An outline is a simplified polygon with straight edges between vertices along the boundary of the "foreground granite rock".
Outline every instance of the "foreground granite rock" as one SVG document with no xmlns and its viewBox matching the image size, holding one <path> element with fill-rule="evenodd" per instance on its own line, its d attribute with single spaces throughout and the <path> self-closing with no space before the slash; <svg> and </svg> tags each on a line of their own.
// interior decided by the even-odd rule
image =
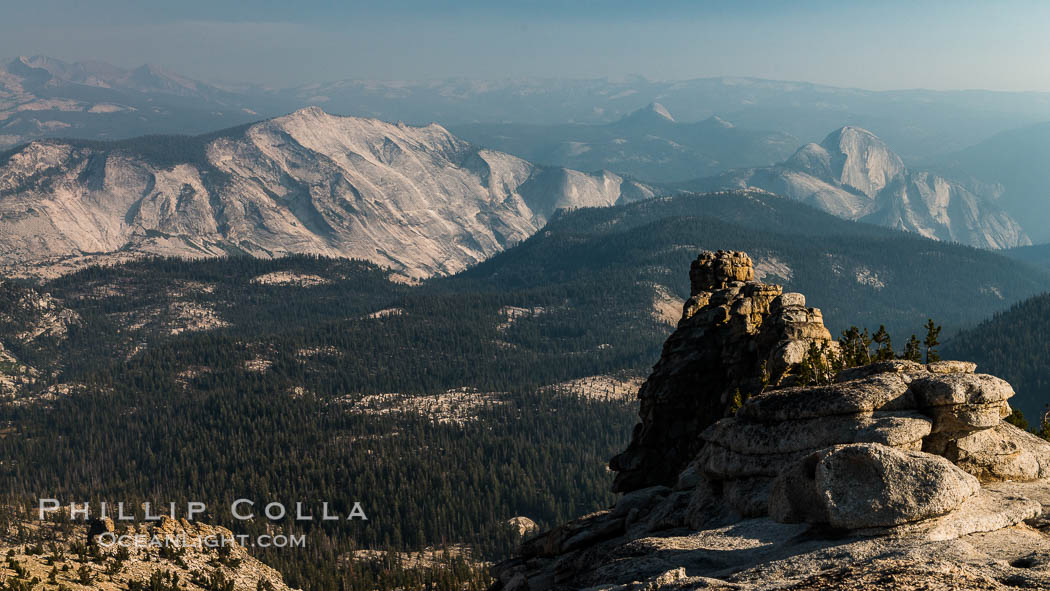
<svg viewBox="0 0 1050 591">
<path fill-rule="evenodd" d="M 495 567 L 496 588 L 517 591 L 548 589 L 913 589 L 965 589 L 1050 588 L 1050 444 L 1005 422 L 1013 390 L 1003 379 L 977 373 L 973 363 L 951 361 L 926 364 L 895 360 L 840 371 L 830 384 L 797 387 L 796 365 L 810 347 L 831 341 L 817 310 L 805 308 L 803 296 L 753 282 L 749 258 L 742 253 L 702 253 L 691 269 L 693 294 L 654 371 L 639 393 L 642 422 L 636 428 L 629 448 L 610 463 L 619 472 L 614 488 L 625 493 L 613 508 L 586 516 L 527 540 L 518 557 Z M 733 399 L 740 390 L 749 394 L 738 408 Z"/>
<path fill-rule="evenodd" d="M 944 515 L 956 509 L 981 490 L 977 479 L 941 457 L 914 451 L 903 451 L 875 443 L 855 443 L 830 448 L 813 453 L 781 471 L 772 484 L 768 507 L 770 515 L 778 521 L 824 523 L 839 529 L 858 529 L 894 526 Z"/>
</svg>

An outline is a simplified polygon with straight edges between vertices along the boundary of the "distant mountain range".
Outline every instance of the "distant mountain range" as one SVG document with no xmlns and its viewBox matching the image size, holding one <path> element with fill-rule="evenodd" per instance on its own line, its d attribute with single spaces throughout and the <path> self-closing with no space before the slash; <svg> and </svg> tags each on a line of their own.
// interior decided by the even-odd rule
<svg viewBox="0 0 1050 591">
<path fill-rule="evenodd" d="M 201 133 L 257 120 L 261 116 L 248 106 L 252 101 L 246 97 L 148 65 L 128 71 L 102 62 L 68 63 L 41 56 L 17 58 L 0 63 L 0 148 L 44 137 L 70 137 L 96 139 L 123 139 L 139 135 L 163 133 Z"/>
<path fill-rule="evenodd" d="M 628 203 L 674 192 L 756 188 L 813 206 L 840 217 L 910 231 L 932 238 L 994 249 L 1030 244 L 1023 230 L 993 202 L 933 173 L 908 171 L 901 158 L 870 132 L 850 126 L 831 133 L 821 144 L 806 144 L 780 165 L 737 170 L 675 186 L 645 184 L 604 170 L 589 174 L 565 167 L 541 166 L 509 154 L 475 146 L 435 124 L 419 127 L 360 118 L 333 116 L 313 106 L 282 117 L 199 136 L 148 136 L 124 141 L 40 140 L 0 154 L 0 272 L 24 275 L 54 275 L 97 262 L 111 262 L 153 255 L 192 257 L 244 254 L 265 258 L 297 253 L 356 258 L 390 267 L 406 279 L 457 273 L 535 234 L 557 210 Z M 682 129 L 656 104 L 611 126 L 593 126 L 627 133 L 633 126 L 650 127 L 658 117 L 670 134 Z M 723 138 L 749 139 L 725 125 L 709 122 L 698 126 L 720 129 Z"/>
<path fill-rule="evenodd" d="M 698 122 L 717 115 L 744 129 L 769 130 L 797 137 L 802 142 L 819 140 L 829 130 L 847 125 L 869 128 L 896 148 L 907 161 L 949 153 L 975 144 L 1003 130 L 1050 121 L 1050 94 L 979 91 L 867 91 L 806 83 L 730 77 L 675 81 L 652 81 L 639 77 L 588 80 L 532 79 L 486 81 L 458 79 L 419 81 L 341 80 L 280 89 L 249 85 L 205 84 L 151 65 L 129 71 L 99 62 L 68 63 L 41 56 L 15 58 L 0 64 L 0 145 L 11 145 L 41 137 L 72 137 L 94 139 L 121 139 L 149 133 L 200 133 L 290 112 L 311 105 L 321 105 L 327 112 L 420 124 L 438 122 L 451 127 L 475 123 L 505 123 L 547 125 L 613 123 L 653 101 L 664 105 L 679 122 Z"/>
<path fill-rule="evenodd" d="M 730 188 L 757 188 L 803 202 L 843 218 L 862 221 L 914 232 L 930 238 L 988 248 L 1007 248 L 1032 244 L 1029 237 L 1018 223 L 1000 208 L 994 197 L 973 192 L 962 184 L 929 172 L 909 170 L 899 156 L 870 131 L 855 127 L 844 127 L 831 133 L 820 143 L 811 143 L 801 147 L 787 160 L 775 166 L 735 170 L 717 176 L 681 184 L 684 189 L 706 191 Z"/>
<path fill-rule="evenodd" d="M 283 91 L 254 88 L 223 89 L 150 66 L 127 70 L 96 62 L 67 63 L 43 57 L 13 59 L 0 67 L 0 141 L 21 146 L 0 155 L 0 249 L 6 272 L 52 272 L 89 262 L 155 254 L 207 256 L 237 251 L 268 257 L 294 252 L 356 257 L 389 266 L 412 278 L 454 273 L 534 234 L 556 209 L 626 202 L 672 192 L 756 188 L 804 202 L 841 217 L 912 231 L 931 238 L 989 248 L 1030 245 L 1029 233 L 1050 237 L 1040 185 L 1045 168 L 1038 159 L 1050 145 L 1044 126 L 1008 133 L 953 155 L 927 157 L 930 171 L 916 169 L 872 132 L 851 124 L 796 150 L 813 128 L 792 135 L 782 130 L 806 121 L 866 119 L 857 113 L 885 113 L 888 120 L 871 119 L 913 150 L 919 149 L 897 126 L 908 121 L 891 114 L 909 104 L 925 114 L 919 127 L 981 108 L 965 127 L 974 134 L 981 126 L 1050 115 L 1050 100 L 1039 94 L 871 93 L 792 83 L 731 79 L 662 84 L 642 80 L 573 82 L 433 83 L 336 83 Z M 518 121 L 538 121 L 532 109 L 551 107 L 550 117 L 571 117 L 566 110 L 588 102 L 601 113 L 584 124 L 477 123 L 443 127 L 384 123 L 374 119 L 333 116 L 315 107 L 248 125 L 282 106 L 309 99 L 349 111 L 411 114 L 425 97 L 437 118 L 455 121 L 471 107 L 476 120 L 495 118 L 495 108 L 517 108 Z M 58 139 L 22 144 L 32 138 L 112 138 L 149 131 L 196 133 L 241 124 L 198 136 L 155 136 L 109 142 Z M 783 108 L 778 124 L 761 127 L 756 112 Z M 660 100 L 640 109 L 624 109 L 654 92 Z M 713 116 L 713 112 L 735 112 L 745 124 Z M 923 101 L 935 101 L 939 113 L 922 112 Z M 953 145 L 942 136 L 940 152 Z M 822 117 L 809 117 L 820 103 Z"/>
<path fill-rule="evenodd" d="M 612 123 L 545 125 L 511 124 L 477 124 L 453 126 L 452 131 L 473 143 L 514 154 L 536 162 L 585 170 L 606 169 L 652 182 L 680 181 L 719 173 L 728 169 L 772 164 L 788 157 L 799 143 L 796 137 L 781 132 L 743 129 L 716 116 L 694 123 L 681 123 L 660 103 L 652 103 Z"/>
<path fill-rule="evenodd" d="M 194 257 L 241 253 L 267 258 L 295 252 L 357 258 L 388 266 L 409 278 L 454 273 L 530 236 L 558 209 L 613 204 L 652 197 L 655 189 L 607 172 L 588 174 L 562 168 L 539 167 L 511 155 L 474 147 L 435 124 L 424 127 L 329 115 L 316 107 L 260 123 L 198 137 L 160 136 L 112 143 L 42 140 L 0 156 L 0 258 L 7 273 L 55 272 L 58 268 L 158 254 Z"/>
<path fill-rule="evenodd" d="M 424 122 L 438 121 L 451 126 L 469 123 L 514 123 L 547 125 L 569 123 L 611 123 L 654 101 L 665 106 L 681 122 L 701 121 L 715 115 L 746 129 L 773 130 L 800 138 L 803 142 L 819 140 L 830 129 L 848 125 L 874 130 L 909 160 L 955 151 L 974 144 L 1002 130 L 1050 120 L 1050 93 L 906 90 L 880 91 L 834 87 L 810 83 L 735 77 L 726 77 L 673 81 L 653 81 L 639 76 L 616 79 L 570 80 L 565 79 L 386 81 L 345 80 L 265 92 L 267 99 L 280 101 L 287 109 L 315 103 L 332 112 L 366 115 L 386 119 Z"/>
</svg>

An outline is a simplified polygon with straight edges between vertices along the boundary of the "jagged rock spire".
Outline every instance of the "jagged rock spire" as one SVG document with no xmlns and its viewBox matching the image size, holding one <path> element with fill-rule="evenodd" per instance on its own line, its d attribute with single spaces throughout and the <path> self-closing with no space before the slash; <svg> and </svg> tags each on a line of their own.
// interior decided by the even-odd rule
<svg viewBox="0 0 1050 591">
<path fill-rule="evenodd" d="M 742 252 L 719 251 L 715 253 L 707 251 L 702 253 L 691 265 L 690 272 L 691 296 L 702 293 L 726 288 L 730 282 L 748 282 L 754 280 L 753 264 L 749 256 Z"/>
<path fill-rule="evenodd" d="M 755 282 L 752 260 L 746 253 L 732 251 L 702 252 L 690 268 L 691 298 L 686 302 L 678 329 L 666 342 L 659 362 L 639 393 L 641 423 L 636 426 L 628 449 L 611 460 L 610 467 L 618 472 L 613 491 L 625 492 L 653 485 L 671 485 L 682 468 L 698 451 L 700 432 L 724 416 L 736 391 L 746 396 L 759 393 L 767 384 L 779 381 L 793 364 L 800 362 L 811 343 L 828 343 L 831 339 L 818 309 L 806 308 L 802 294 L 784 294 L 780 286 Z"/>
</svg>

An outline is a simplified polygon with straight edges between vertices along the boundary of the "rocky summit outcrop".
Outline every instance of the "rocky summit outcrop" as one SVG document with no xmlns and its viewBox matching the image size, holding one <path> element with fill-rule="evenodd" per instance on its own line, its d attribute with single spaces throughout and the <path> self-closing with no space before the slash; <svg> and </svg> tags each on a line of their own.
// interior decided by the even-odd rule
<svg viewBox="0 0 1050 591">
<path fill-rule="evenodd" d="M 791 367 L 801 361 L 811 344 L 825 344 L 832 341 L 819 310 L 806 307 L 803 294 L 784 293 L 779 286 L 755 282 L 752 260 L 743 252 L 703 253 L 690 268 L 691 295 L 677 329 L 665 344 L 661 358 L 639 393 L 641 422 L 636 427 L 629 448 L 611 460 L 611 467 L 618 472 L 613 490 L 624 492 L 655 485 L 670 485 L 697 451 L 700 440 L 687 434 L 697 434 L 724 414 L 735 398 L 757 393 L 771 383 L 780 383 Z"/>
<path fill-rule="evenodd" d="M 900 157 L 872 132 L 848 125 L 831 133 L 822 142 L 804 145 L 783 163 L 768 167 L 740 169 L 686 184 L 692 190 L 710 190 L 753 187 L 803 202 L 843 218 L 862 221 L 918 233 L 928 238 L 957 242 L 985 248 L 1007 248 L 1031 244 L 1031 240 L 1019 224 L 998 206 L 995 193 L 984 194 L 959 182 L 925 171 L 910 171 Z"/>
<path fill-rule="evenodd" d="M 455 273 L 531 236 L 559 209 L 610 205 L 652 197 L 655 189 L 605 171 L 590 173 L 538 166 L 511 155 L 472 146 L 436 124 L 418 127 L 361 118 L 333 116 L 315 107 L 251 125 L 197 137 L 151 137 L 110 143 L 49 140 L 36 141 L 0 155 L 0 273 L 42 276 L 96 262 L 111 262 L 152 255 L 199 257 L 245 254 L 268 258 L 297 252 L 375 261 L 411 278 Z"/>
<path fill-rule="evenodd" d="M 998 377 L 977 373 L 973 363 L 946 360 L 926 364 L 895 359 L 842 370 L 825 383 L 801 385 L 799 344 L 807 354 L 830 340 L 816 310 L 805 308 L 801 296 L 754 282 L 750 259 L 741 252 L 702 253 L 692 267 L 693 295 L 651 376 L 639 392 L 642 419 L 627 450 L 611 462 L 619 472 L 614 487 L 625 493 L 611 509 L 590 514 L 525 541 L 518 557 L 495 566 L 496 588 L 511 591 L 584 588 L 628 590 L 691 589 L 780 590 L 881 588 L 938 590 L 965 589 L 1050 588 L 1050 443 L 1006 423 L 1013 388 Z M 751 395 L 736 398 L 738 388 Z"/>
</svg>

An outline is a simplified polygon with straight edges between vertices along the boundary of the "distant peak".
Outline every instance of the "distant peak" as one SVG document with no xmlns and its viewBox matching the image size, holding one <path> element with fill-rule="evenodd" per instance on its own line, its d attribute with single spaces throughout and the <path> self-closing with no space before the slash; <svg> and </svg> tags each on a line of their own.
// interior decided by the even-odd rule
<svg viewBox="0 0 1050 591">
<path fill-rule="evenodd" d="M 886 158 L 899 160 L 899 156 L 895 155 L 885 142 L 869 130 L 853 126 L 844 126 L 832 132 L 819 144 L 832 153 L 840 153 L 855 157 L 860 157 L 865 153 L 878 152 L 884 154 Z"/>
<path fill-rule="evenodd" d="M 661 103 L 653 102 L 646 106 L 628 114 L 621 119 L 619 123 L 674 123 L 675 119 L 667 109 Z"/>
<path fill-rule="evenodd" d="M 67 65 L 66 62 L 47 56 L 38 54 L 31 56 L 20 56 L 19 58 L 23 63 L 32 64 L 58 64 Z"/>
<path fill-rule="evenodd" d="M 433 122 L 423 126 L 414 125 L 400 120 L 393 122 L 375 118 L 350 115 L 332 114 L 315 105 L 299 109 L 282 116 L 272 119 L 280 125 L 294 121 L 311 125 L 327 125 L 343 122 L 355 125 L 360 125 L 389 134 L 394 129 L 416 133 L 422 131 L 436 132 L 458 141 L 460 141 L 444 127 Z"/>
<path fill-rule="evenodd" d="M 306 107 L 297 110 L 292 113 L 292 115 L 308 116 L 313 117 L 320 117 L 329 115 L 321 107 L 314 105 Z"/>
<path fill-rule="evenodd" d="M 875 134 L 869 130 L 860 127 L 852 126 L 844 126 L 838 130 L 840 134 L 855 134 L 869 136 L 875 138 L 877 138 L 876 134 Z"/>
<path fill-rule="evenodd" d="M 52 70 L 58 69 L 53 65 L 48 63 L 38 56 L 29 57 L 25 56 L 19 56 L 5 63 L 0 69 L 5 69 L 9 72 L 34 81 L 38 83 L 46 82 L 53 74 Z"/>
<path fill-rule="evenodd" d="M 882 142 L 882 140 L 874 133 L 866 129 L 854 126 L 843 126 L 829 134 L 821 144 L 826 147 L 837 145 L 845 138 L 864 139 L 870 141 Z"/>
<path fill-rule="evenodd" d="M 11 61 L 19 62 L 24 65 L 32 67 L 39 67 L 51 63 L 56 63 L 63 64 L 63 62 L 41 55 L 25 56 L 27 55 L 21 55 Z"/>
<path fill-rule="evenodd" d="M 869 130 L 852 126 L 845 126 L 829 134 L 820 145 L 829 153 L 828 158 L 821 158 L 825 162 L 826 174 L 842 185 L 854 188 L 873 199 L 886 186 L 906 173 L 906 169 L 901 158 L 890 149 L 888 145 Z"/>
<path fill-rule="evenodd" d="M 655 114 L 669 121 L 674 122 L 675 120 L 669 111 L 661 104 L 657 102 L 652 102 L 644 109 Z"/>
<path fill-rule="evenodd" d="M 716 115 L 711 116 L 703 122 L 713 127 L 718 127 L 726 129 L 730 129 L 735 127 L 734 124 Z"/>
</svg>

